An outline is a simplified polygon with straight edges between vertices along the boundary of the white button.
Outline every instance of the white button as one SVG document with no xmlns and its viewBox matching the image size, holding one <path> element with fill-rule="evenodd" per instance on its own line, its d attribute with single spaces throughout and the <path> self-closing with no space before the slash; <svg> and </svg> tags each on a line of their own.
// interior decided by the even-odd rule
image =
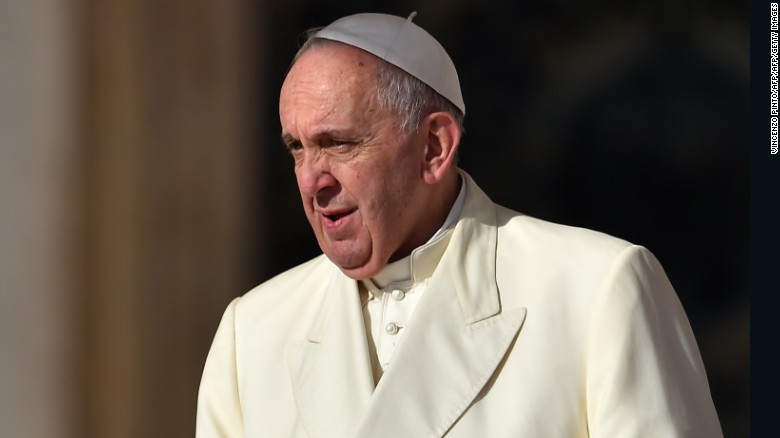
<svg viewBox="0 0 780 438">
<path fill-rule="evenodd" d="M 404 300 L 405 294 L 401 289 L 396 289 L 391 292 L 391 296 L 393 300 L 398 301 Z"/>
<path fill-rule="evenodd" d="M 390 335 L 394 335 L 398 333 L 399 329 L 399 327 L 394 323 L 388 323 L 385 327 L 385 331 Z"/>
</svg>

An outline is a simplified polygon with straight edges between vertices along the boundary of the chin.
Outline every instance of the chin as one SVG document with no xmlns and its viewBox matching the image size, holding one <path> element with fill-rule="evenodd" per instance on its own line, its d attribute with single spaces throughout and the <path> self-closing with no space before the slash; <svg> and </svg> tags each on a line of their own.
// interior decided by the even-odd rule
<svg viewBox="0 0 780 438">
<path fill-rule="evenodd" d="M 381 271 L 384 266 L 379 264 L 375 262 L 370 261 L 365 264 L 360 266 L 347 268 L 337 263 L 336 264 L 345 275 L 355 280 L 364 280 L 372 277 Z"/>
<path fill-rule="evenodd" d="M 380 272 L 387 265 L 386 260 L 381 260 L 374 251 L 372 251 L 370 246 L 353 244 L 344 246 L 335 244 L 331 242 L 326 246 L 320 245 L 327 257 L 347 276 L 355 280 L 362 280 L 370 278 Z M 327 247 L 328 251 L 324 251 Z"/>
</svg>

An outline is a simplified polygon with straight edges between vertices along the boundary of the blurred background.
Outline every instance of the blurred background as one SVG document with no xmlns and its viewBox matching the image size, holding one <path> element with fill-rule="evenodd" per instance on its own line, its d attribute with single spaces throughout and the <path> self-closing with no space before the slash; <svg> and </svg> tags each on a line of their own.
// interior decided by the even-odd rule
<svg viewBox="0 0 780 438">
<path fill-rule="evenodd" d="M 197 388 L 203 363 L 222 312 L 231 298 L 319 252 L 300 205 L 290 160 L 279 141 L 277 93 L 302 31 L 350 13 L 367 11 L 409 15 L 442 42 L 458 67 L 468 111 L 460 163 L 497 202 L 535 217 L 600 230 L 648 247 L 660 258 L 688 313 L 706 365 L 714 400 L 727 438 L 749 436 L 748 166 L 749 44 L 747 2 L 704 0 L 654 2 L 595 0 L 531 2 L 503 0 L 397 1 L 99 0 L 1 0 L 0 5 L 0 435 L 10 437 L 193 437 Z"/>
</svg>

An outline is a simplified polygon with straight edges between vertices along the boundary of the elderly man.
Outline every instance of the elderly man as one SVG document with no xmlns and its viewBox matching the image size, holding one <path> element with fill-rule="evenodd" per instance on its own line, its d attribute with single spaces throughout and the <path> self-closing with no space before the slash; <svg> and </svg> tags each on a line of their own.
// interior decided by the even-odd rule
<svg viewBox="0 0 780 438">
<path fill-rule="evenodd" d="M 465 109 L 454 65 L 439 43 L 409 19 L 379 14 L 347 16 L 312 34 L 299 52 L 280 90 L 282 138 L 292 156 L 303 206 L 324 255 L 285 272 L 230 303 L 225 313 L 206 362 L 199 393 L 197 432 L 202 437 L 616 437 L 713 437 L 722 436 L 698 349 L 685 314 L 660 265 L 648 250 L 600 233 L 540 221 L 494 204 L 456 163 Z"/>
</svg>

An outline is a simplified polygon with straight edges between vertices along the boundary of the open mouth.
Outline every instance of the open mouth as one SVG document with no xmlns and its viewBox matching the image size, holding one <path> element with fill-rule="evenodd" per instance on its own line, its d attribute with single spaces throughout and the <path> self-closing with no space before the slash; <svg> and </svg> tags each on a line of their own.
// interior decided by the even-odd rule
<svg viewBox="0 0 780 438">
<path fill-rule="evenodd" d="M 345 211 L 331 214 L 323 215 L 327 219 L 332 222 L 336 222 L 341 219 L 351 214 L 357 210 L 355 209 Z"/>
</svg>

